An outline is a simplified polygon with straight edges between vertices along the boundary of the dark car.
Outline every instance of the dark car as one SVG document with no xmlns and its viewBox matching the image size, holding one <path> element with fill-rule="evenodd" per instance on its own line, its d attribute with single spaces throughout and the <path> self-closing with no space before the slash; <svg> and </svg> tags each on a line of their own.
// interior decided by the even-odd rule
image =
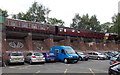
<svg viewBox="0 0 120 75">
<path fill-rule="evenodd" d="M 43 52 L 45 53 L 41 53 L 44 55 L 46 62 L 55 62 L 56 60 L 56 55 L 53 54 L 55 53 L 49 53 Z"/>
<path fill-rule="evenodd" d="M 87 61 L 88 59 L 88 55 L 83 54 L 85 53 L 80 52 L 76 52 L 76 53 L 79 57 L 80 62 L 81 61 L 83 60 Z"/>
<path fill-rule="evenodd" d="M 114 64 L 110 66 L 108 71 L 109 75 L 120 75 L 120 63 L 116 63 L 118 64 Z"/>
</svg>

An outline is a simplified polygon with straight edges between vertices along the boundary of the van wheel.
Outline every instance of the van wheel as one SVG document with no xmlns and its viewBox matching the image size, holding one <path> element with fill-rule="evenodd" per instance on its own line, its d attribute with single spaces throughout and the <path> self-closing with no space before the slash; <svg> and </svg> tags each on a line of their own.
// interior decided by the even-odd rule
<svg viewBox="0 0 120 75">
<path fill-rule="evenodd" d="M 75 61 L 73 62 L 76 63 L 79 61 L 77 60 Z"/>
<path fill-rule="evenodd" d="M 23 63 L 20 64 L 24 65 L 24 61 Z"/>
<path fill-rule="evenodd" d="M 64 59 L 64 63 L 68 63 L 68 60 L 66 59 Z"/>
</svg>

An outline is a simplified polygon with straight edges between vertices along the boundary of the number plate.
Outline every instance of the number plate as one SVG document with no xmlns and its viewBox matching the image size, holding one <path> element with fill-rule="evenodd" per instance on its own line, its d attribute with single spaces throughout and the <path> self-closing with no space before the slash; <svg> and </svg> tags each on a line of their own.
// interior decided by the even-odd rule
<svg viewBox="0 0 120 75">
<path fill-rule="evenodd" d="M 16 60 L 21 60 L 19 59 L 13 59 Z"/>
<path fill-rule="evenodd" d="M 51 61 L 54 61 L 54 59 L 51 59 Z"/>
<path fill-rule="evenodd" d="M 38 61 L 41 61 L 41 59 L 38 59 Z"/>
</svg>

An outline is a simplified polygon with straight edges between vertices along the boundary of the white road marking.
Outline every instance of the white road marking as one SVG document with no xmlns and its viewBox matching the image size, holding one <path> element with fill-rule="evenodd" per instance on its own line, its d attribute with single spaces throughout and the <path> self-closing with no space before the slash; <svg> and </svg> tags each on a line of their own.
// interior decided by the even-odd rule
<svg viewBox="0 0 120 75">
<path fill-rule="evenodd" d="M 95 74 L 91 68 L 89 68 L 90 72 L 94 75 L 95 75 Z"/>
<path fill-rule="evenodd" d="M 101 72 L 107 72 L 107 71 L 95 69 L 92 68 L 92 70 L 98 71 Z"/>
<path fill-rule="evenodd" d="M 64 73 L 67 73 L 68 69 L 65 69 Z"/>
<path fill-rule="evenodd" d="M 35 72 L 36 73 L 40 73 L 40 69 L 39 71 Z"/>
<path fill-rule="evenodd" d="M 18 69 L 27 69 L 31 66 L 26 66 L 25 67 L 21 67 Z"/>
<path fill-rule="evenodd" d="M 70 66 L 70 64 L 66 64 L 64 65 Z"/>
<path fill-rule="evenodd" d="M 44 66 L 42 65 L 27 65 L 30 66 Z"/>
<path fill-rule="evenodd" d="M 8 67 L 11 68 L 17 68 L 15 67 Z"/>
<path fill-rule="evenodd" d="M 70 66 L 70 64 L 67 65 Z"/>
</svg>

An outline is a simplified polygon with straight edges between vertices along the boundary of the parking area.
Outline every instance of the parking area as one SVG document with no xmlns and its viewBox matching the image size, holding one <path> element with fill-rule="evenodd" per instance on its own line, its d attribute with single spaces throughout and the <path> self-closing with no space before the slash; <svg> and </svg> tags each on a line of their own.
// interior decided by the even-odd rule
<svg viewBox="0 0 120 75">
<path fill-rule="evenodd" d="M 96 73 L 108 73 L 108 69 L 110 65 L 109 64 L 109 60 L 89 60 L 87 61 L 79 61 L 78 63 L 72 64 L 68 63 L 70 64 L 66 64 L 62 62 L 49 63 L 41 64 L 36 64 L 30 65 L 27 63 L 24 64 L 26 65 L 10 65 L 6 67 L 2 67 L 2 72 L 5 73 L 37 73 L 35 74 L 40 73 L 65 73 L 63 74 L 72 73 L 88 73 L 92 75 L 96 75 Z"/>
</svg>

